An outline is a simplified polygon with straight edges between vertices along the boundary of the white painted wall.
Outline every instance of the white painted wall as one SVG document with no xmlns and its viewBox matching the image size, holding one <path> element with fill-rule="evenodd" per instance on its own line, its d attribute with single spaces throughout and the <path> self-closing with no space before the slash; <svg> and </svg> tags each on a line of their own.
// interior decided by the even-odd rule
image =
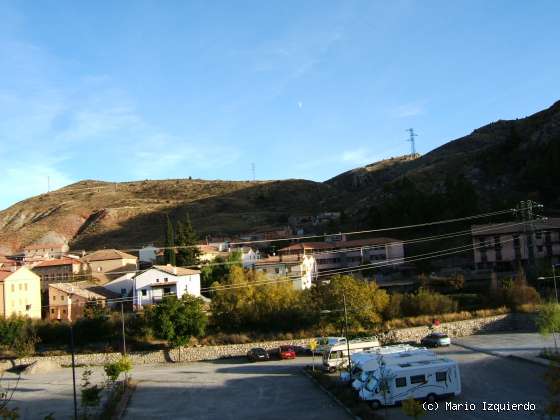
<svg viewBox="0 0 560 420">
<path fill-rule="evenodd" d="M 124 290 L 126 296 L 128 296 L 132 290 L 133 286 L 133 278 L 136 273 L 127 273 L 122 276 L 102 286 L 103 287 L 119 295 L 122 295 Z"/>
<path fill-rule="evenodd" d="M 169 295 L 174 295 L 179 299 L 186 293 L 199 297 L 200 295 L 200 274 L 186 275 L 181 276 L 170 274 L 155 268 L 151 268 L 135 276 L 133 280 L 134 284 L 134 303 L 139 306 L 156 303 L 164 296 L 164 289 L 169 288 Z"/>
</svg>

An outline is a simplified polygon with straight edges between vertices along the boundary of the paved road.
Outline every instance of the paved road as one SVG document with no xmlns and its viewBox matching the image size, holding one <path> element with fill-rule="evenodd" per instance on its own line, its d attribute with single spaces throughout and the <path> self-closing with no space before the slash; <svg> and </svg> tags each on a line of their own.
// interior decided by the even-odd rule
<svg viewBox="0 0 560 420">
<path fill-rule="evenodd" d="M 349 418 L 345 411 L 335 403 L 300 373 L 301 367 L 310 362 L 310 358 L 306 357 L 290 361 L 272 361 L 254 364 L 234 360 L 188 364 L 178 368 L 171 366 L 160 367 L 134 375 L 140 382 L 127 410 L 125 419 L 152 419 L 156 418 L 195 419 L 341 419 Z"/>
<path fill-rule="evenodd" d="M 250 364 L 234 360 L 166 365 L 136 366 L 132 375 L 141 382 L 126 413 L 126 419 L 168 418 L 221 419 L 251 418 L 256 419 L 346 419 L 346 413 L 298 372 L 300 367 L 310 362 L 310 358 L 299 358 L 294 361 L 273 361 L 264 363 Z M 453 401 L 475 403 L 479 409 L 482 402 L 533 402 L 541 409 L 547 395 L 542 379 L 546 367 L 504 357 L 498 357 L 456 346 L 436 351 L 459 361 L 461 367 L 463 394 Z M 67 368 L 48 373 L 31 376 L 21 380 L 14 402 L 20 409 L 22 419 L 42 419 L 53 411 L 57 420 L 72 418 L 72 387 L 71 370 Z M 490 350 L 502 349 L 514 354 L 541 345 L 537 334 L 495 334 L 457 339 L 458 343 Z M 441 409 L 424 418 L 459 419 L 488 419 L 537 418 L 536 413 L 510 412 L 499 413 L 474 411 L 449 412 Z M 390 408 L 388 419 L 404 419 L 400 408 Z M 95 367 L 95 381 L 102 381 L 101 367 Z M 7 375 L 5 379 L 13 381 L 13 375 Z M 79 369 L 78 380 L 83 369 Z"/>
</svg>

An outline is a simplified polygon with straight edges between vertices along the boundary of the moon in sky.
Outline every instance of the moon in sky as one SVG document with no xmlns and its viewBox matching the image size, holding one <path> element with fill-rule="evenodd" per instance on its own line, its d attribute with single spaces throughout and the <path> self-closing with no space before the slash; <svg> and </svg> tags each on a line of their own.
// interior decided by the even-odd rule
<svg viewBox="0 0 560 420">
<path fill-rule="evenodd" d="M 303 106 L 303 102 L 299 101 L 297 103 L 298 108 L 300 108 L 300 110 Z"/>
</svg>

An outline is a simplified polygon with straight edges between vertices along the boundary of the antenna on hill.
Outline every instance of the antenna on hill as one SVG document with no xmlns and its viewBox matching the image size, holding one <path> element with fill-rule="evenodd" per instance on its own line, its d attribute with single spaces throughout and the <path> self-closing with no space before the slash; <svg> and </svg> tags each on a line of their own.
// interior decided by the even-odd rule
<svg viewBox="0 0 560 420">
<path fill-rule="evenodd" d="M 50 176 L 47 176 L 48 191 L 47 191 L 49 194 L 50 190 Z"/>
<path fill-rule="evenodd" d="M 414 131 L 413 127 L 405 130 L 405 131 L 409 132 L 409 139 L 406 140 L 411 143 L 411 155 L 413 158 L 416 154 L 415 143 L 415 138 L 417 135 Z"/>
<path fill-rule="evenodd" d="M 252 179 L 254 182 L 256 178 L 255 177 L 255 163 L 253 163 L 255 162 L 251 163 Z"/>
</svg>

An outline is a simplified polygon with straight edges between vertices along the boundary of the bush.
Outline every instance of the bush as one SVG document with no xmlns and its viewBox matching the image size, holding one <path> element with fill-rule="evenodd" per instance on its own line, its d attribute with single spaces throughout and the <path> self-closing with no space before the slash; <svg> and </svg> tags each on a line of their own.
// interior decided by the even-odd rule
<svg viewBox="0 0 560 420">
<path fill-rule="evenodd" d="M 121 374 L 130 372 L 132 369 L 132 363 L 131 359 L 124 355 L 119 361 L 111 363 L 104 364 L 104 371 L 108 378 L 112 382 L 116 382 Z"/>
<path fill-rule="evenodd" d="M 458 305 L 454 300 L 447 296 L 422 288 L 420 288 L 416 294 L 409 294 L 402 300 L 401 309 L 404 316 L 433 315 L 456 312 Z"/>
</svg>

